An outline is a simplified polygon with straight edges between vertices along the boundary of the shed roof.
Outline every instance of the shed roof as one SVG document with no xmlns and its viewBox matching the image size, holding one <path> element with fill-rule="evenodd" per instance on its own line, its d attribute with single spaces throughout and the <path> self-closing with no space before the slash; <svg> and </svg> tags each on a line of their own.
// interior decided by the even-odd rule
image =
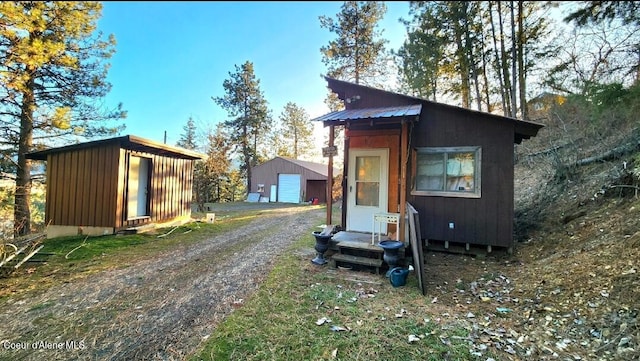
<svg viewBox="0 0 640 361">
<path fill-rule="evenodd" d="M 108 145 L 117 145 L 121 148 L 161 155 L 193 160 L 206 158 L 206 155 L 193 151 L 160 143 L 154 141 L 131 135 L 123 136 L 99 140 L 80 143 L 38 151 L 27 153 L 26 157 L 30 159 L 41 160 L 47 160 L 47 155 L 90 148 L 98 147 Z"/>
<path fill-rule="evenodd" d="M 413 104 L 396 107 L 373 108 L 369 107 L 357 109 L 351 104 L 347 105 L 348 110 L 337 112 L 333 112 L 312 120 L 317 121 L 324 121 L 325 126 L 351 120 L 368 119 L 362 116 L 366 114 L 371 114 L 376 117 L 367 118 L 375 122 L 375 119 L 382 119 L 380 115 L 387 114 L 398 114 L 388 110 L 395 108 L 408 112 L 407 116 L 411 114 L 419 116 L 423 107 L 432 105 L 444 107 L 453 110 L 486 116 L 507 123 L 513 124 L 514 128 L 514 143 L 520 144 L 523 139 L 528 139 L 537 135 L 538 131 L 544 126 L 543 124 L 479 111 L 442 103 L 435 102 L 430 100 L 375 88 L 332 78 L 324 76 L 328 83 L 328 87 L 341 99 L 348 103 L 347 96 L 351 95 L 359 89 L 366 89 L 379 94 L 383 97 L 390 98 L 395 97 Z M 396 120 L 402 115 L 393 115 L 385 119 Z M 361 118 L 345 118 L 345 115 L 350 117 L 359 116 Z M 410 108 L 417 105 L 421 105 L 421 108 Z M 348 112 L 341 115 L 340 112 Z"/>
</svg>

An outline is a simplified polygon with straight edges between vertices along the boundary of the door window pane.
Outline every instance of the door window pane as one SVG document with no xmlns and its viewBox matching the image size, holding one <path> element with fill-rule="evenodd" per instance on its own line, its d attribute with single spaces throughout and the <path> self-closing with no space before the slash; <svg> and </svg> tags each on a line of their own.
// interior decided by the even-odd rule
<svg viewBox="0 0 640 361">
<path fill-rule="evenodd" d="M 379 206 L 380 178 L 380 156 L 359 156 L 355 158 L 356 164 L 355 171 L 356 205 L 367 206 Z"/>
</svg>

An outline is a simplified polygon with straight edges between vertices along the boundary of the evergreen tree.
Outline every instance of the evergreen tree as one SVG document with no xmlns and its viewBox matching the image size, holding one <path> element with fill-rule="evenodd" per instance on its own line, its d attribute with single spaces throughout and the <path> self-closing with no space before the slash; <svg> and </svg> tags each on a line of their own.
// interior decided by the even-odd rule
<svg viewBox="0 0 640 361">
<path fill-rule="evenodd" d="M 14 236 L 30 233 L 30 217 L 31 165 L 24 155 L 37 148 L 42 148 L 65 136 L 79 136 L 87 137 L 118 133 L 123 127 L 118 125 L 108 126 L 105 121 L 121 119 L 127 115 L 119 107 L 114 110 L 104 110 L 96 100 L 109 93 L 110 85 L 106 80 L 108 66 L 106 62 L 115 51 L 115 38 L 102 39 L 102 34 L 96 31 L 96 24 L 101 15 L 102 6 L 100 2 L 81 1 L 77 2 L 48 1 L 44 2 L 24 1 L 2 1 L 0 5 L 0 81 L 0 110 L 3 114 L 0 129 L 4 138 L 0 141 L 4 154 L 8 150 L 16 159 L 16 186 L 14 208 Z"/>
<path fill-rule="evenodd" d="M 444 54 L 447 42 L 439 27 L 429 27 L 421 24 L 431 22 L 425 19 L 429 17 L 428 13 L 422 14 L 422 18 L 415 13 L 420 9 L 413 4 L 410 9 L 410 13 L 418 22 L 417 26 L 406 20 L 402 21 L 408 30 L 407 39 L 395 54 L 399 65 L 399 75 L 402 87 L 404 93 L 438 102 L 439 81 L 441 70 L 444 64 Z M 411 30 L 414 26 L 416 30 Z"/>
<path fill-rule="evenodd" d="M 581 5 L 563 19 L 567 22 L 574 22 L 580 26 L 584 26 L 590 23 L 599 23 L 607 21 L 612 21 L 616 19 L 621 20 L 623 25 L 633 24 L 640 25 L 640 3 L 637 1 L 583 1 Z"/>
<path fill-rule="evenodd" d="M 383 17 L 387 9 L 384 2 L 368 1 L 361 2 L 353 1 L 345 1 L 335 19 L 325 16 L 319 16 L 321 26 L 336 34 L 337 38 L 321 48 L 322 60 L 327 67 L 327 75 L 333 78 L 378 87 L 384 87 L 384 80 L 387 75 L 387 55 L 385 49 L 385 45 L 388 41 L 381 38 L 383 32 L 378 29 L 379 22 Z"/>
<path fill-rule="evenodd" d="M 516 117 L 516 111 L 526 103 L 526 79 L 535 69 L 543 66 L 544 62 L 539 62 L 552 50 L 545 48 L 543 40 L 548 34 L 546 17 L 539 15 L 542 4 L 535 2 L 509 2 L 510 6 L 505 6 L 503 2 L 457 1 L 438 1 L 434 2 L 412 2 L 410 10 L 411 19 L 403 22 L 407 28 L 408 38 L 397 52 L 403 86 L 413 94 L 434 100 L 438 97 L 452 96 L 462 107 L 470 108 L 474 105 L 477 110 L 493 111 L 498 102 L 505 115 Z M 491 96 L 498 94 L 501 100 L 497 102 Z M 520 115 L 526 117 L 525 108 Z"/>
<path fill-rule="evenodd" d="M 388 41 L 382 37 L 383 31 L 379 29 L 379 23 L 386 13 L 387 8 L 384 2 L 374 1 L 344 1 L 339 12 L 334 18 L 326 16 L 319 17 L 321 27 L 327 29 L 337 37 L 327 45 L 321 47 L 322 61 L 327 67 L 327 75 L 333 78 L 384 89 L 388 88 L 388 77 L 392 74 L 388 70 L 393 64 L 391 56 L 387 52 L 385 47 Z M 328 92 L 325 103 L 331 111 L 341 110 L 345 107 L 334 92 Z M 334 142 L 328 145 L 332 146 L 343 142 L 344 135 L 341 128 L 334 130 L 333 125 L 330 132 L 334 135 Z M 332 165 L 333 158 L 329 161 Z"/>
<path fill-rule="evenodd" d="M 402 56 L 401 60 L 403 75 L 405 79 L 404 83 L 412 88 L 413 92 L 424 91 L 434 99 L 437 92 L 447 94 L 456 99 L 460 99 L 460 105 L 470 109 L 472 101 L 472 90 L 474 86 L 479 89 L 478 79 L 480 59 L 482 52 L 482 42 L 480 41 L 482 29 L 477 20 L 479 10 L 476 2 L 447 1 L 421 2 L 412 3 L 410 14 L 414 17 L 412 22 L 404 22 L 409 34 L 408 39 L 398 53 Z M 429 82 L 421 86 L 423 79 Z"/>
<path fill-rule="evenodd" d="M 195 150 L 197 148 L 196 139 L 196 127 L 193 119 L 190 117 L 186 124 L 183 128 L 184 132 L 181 136 L 176 145 L 183 148 L 191 150 Z"/>
<path fill-rule="evenodd" d="M 202 211 L 204 203 L 213 202 L 221 202 L 225 200 L 225 193 L 228 193 L 230 174 L 230 156 L 231 146 L 222 124 L 218 123 L 215 133 L 210 131 L 207 136 L 206 153 L 208 158 L 196 162 L 194 173 L 194 200 L 199 206 Z"/>
<path fill-rule="evenodd" d="M 230 78 L 222 82 L 226 94 L 221 97 L 214 97 L 213 100 L 219 105 L 226 110 L 231 118 L 223 123 L 228 133 L 230 141 L 241 154 L 241 175 L 246 178 L 247 191 L 251 191 L 251 168 L 257 164 L 260 158 L 258 152 L 259 140 L 264 140 L 272 122 L 266 101 L 260 88 L 260 82 L 255 76 L 253 63 L 248 61 L 240 66 L 235 66 L 236 73 L 229 73 Z"/>
<path fill-rule="evenodd" d="M 285 106 L 279 118 L 281 127 L 279 139 L 283 143 L 279 149 L 278 155 L 299 159 L 305 155 L 309 155 L 313 147 L 313 127 L 305 110 L 294 103 L 288 102 Z"/>
</svg>

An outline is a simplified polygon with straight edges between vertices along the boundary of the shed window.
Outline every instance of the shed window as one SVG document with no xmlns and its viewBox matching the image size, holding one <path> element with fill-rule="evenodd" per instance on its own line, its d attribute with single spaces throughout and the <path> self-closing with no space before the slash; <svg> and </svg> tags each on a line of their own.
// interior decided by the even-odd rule
<svg viewBox="0 0 640 361">
<path fill-rule="evenodd" d="M 413 159 L 413 182 L 412 195 L 441 196 L 479 198 L 481 194 L 481 177 L 480 173 L 481 153 L 481 147 L 451 147 L 441 148 L 415 148 Z"/>
</svg>

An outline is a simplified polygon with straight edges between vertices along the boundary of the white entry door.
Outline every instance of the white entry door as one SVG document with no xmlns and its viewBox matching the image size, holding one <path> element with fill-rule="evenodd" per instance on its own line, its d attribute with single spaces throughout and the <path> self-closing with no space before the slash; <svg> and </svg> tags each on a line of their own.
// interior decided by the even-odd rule
<svg viewBox="0 0 640 361">
<path fill-rule="evenodd" d="M 276 202 L 277 200 L 277 187 L 275 184 L 270 186 L 270 197 L 269 201 L 272 202 Z"/>
<path fill-rule="evenodd" d="M 373 232 L 373 214 L 388 212 L 388 149 L 383 148 L 379 149 L 349 149 L 347 196 L 347 231 Z M 383 224 L 382 232 L 386 234 L 386 225 Z"/>
</svg>

